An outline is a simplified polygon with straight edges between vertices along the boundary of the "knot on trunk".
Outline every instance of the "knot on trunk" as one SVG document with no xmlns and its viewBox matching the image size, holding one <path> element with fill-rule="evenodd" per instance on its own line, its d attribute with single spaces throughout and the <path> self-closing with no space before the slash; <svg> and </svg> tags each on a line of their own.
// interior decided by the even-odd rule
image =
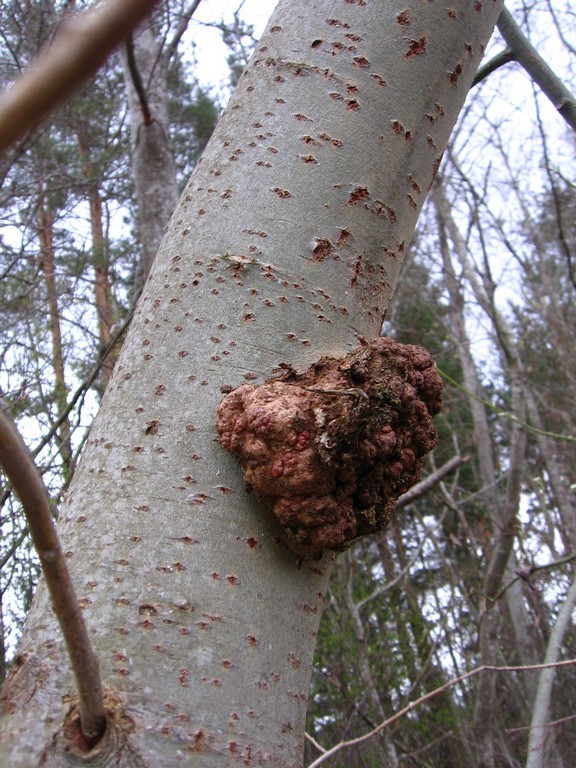
<svg viewBox="0 0 576 768">
<path fill-rule="evenodd" d="M 216 424 L 220 445 L 236 457 L 243 469 L 247 489 L 272 511 L 287 534 L 289 545 L 296 551 L 309 554 L 344 547 L 356 538 L 384 529 L 391 519 L 397 498 L 417 482 L 424 455 L 433 449 L 438 437 L 431 418 L 441 410 L 442 384 L 431 355 L 419 346 L 401 344 L 387 338 L 379 338 L 340 358 L 324 357 L 300 374 L 287 365 L 283 374 L 260 385 L 242 385 L 225 396 L 219 406 Z"/>
</svg>

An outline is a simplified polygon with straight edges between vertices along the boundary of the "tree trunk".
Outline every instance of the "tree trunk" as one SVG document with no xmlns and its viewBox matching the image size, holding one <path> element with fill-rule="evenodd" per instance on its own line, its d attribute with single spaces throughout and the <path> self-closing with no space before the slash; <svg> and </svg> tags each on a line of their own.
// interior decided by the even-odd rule
<svg viewBox="0 0 576 768">
<path fill-rule="evenodd" d="M 548 725 L 551 711 L 551 698 L 556 672 L 554 666 L 540 671 L 531 724 L 526 768 L 554 768 L 562 764 L 555 748 L 554 740 L 549 744 L 549 734 L 554 731 L 554 725 Z M 547 664 L 554 664 L 558 662 L 563 642 L 570 623 L 576 599 L 576 577 L 572 582 L 560 611 L 555 625 L 551 633 L 544 661 Z"/>
<path fill-rule="evenodd" d="M 518 567 L 513 547 L 518 533 L 518 514 L 521 492 L 522 473 L 526 460 L 527 435 L 524 426 L 531 388 L 510 325 L 495 303 L 490 278 L 486 273 L 483 285 L 472 268 L 468 250 L 452 216 L 441 184 L 435 184 L 433 194 L 440 221 L 448 230 L 458 259 L 479 304 L 492 322 L 494 333 L 509 381 L 510 393 L 510 409 L 513 419 L 509 437 L 510 443 L 505 487 L 499 496 L 495 491 L 497 484 L 496 464 L 491 457 L 493 450 L 484 406 L 480 401 L 481 390 L 468 344 L 460 343 L 458 348 L 467 388 L 472 394 L 470 405 L 475 423 L 482 483 L 491 492 L 486 498 L 487 510 L 493 526 L 493 543 L 483 582 L 479 634 L 480 664 L 485 665 L 504 663 L 536 664 L 541 658 L 540 640 L 530 621 L 520 584 L 506 591 L 502 603 L 497 604 L 505 578 L 513 579 Z M 497 741 L 501 727 L 498 710 L 494 705 L 498 695 L 498 682 L 495 676 L 484 676 L 479 679 L 474 725 L 480 747 L 480 768 L 492 768 L 496 763 Z M 530 713 L 536 692 L 537 676 L 535 672 L 526 672 L 515 686 L 506 686 L 507 707 L 518 712 Z M 452 302 L 458 305 L 460 292 L 449 256 L 445 253 L 444 264 Z M 548 734 L 547 747 L 550 766 L 562 765 L 553 731 Z M 502 642 L 501 622 L 507 622 L 513 632 L 507 649 Z M 466 339 L 462 313 L 457 328 L 462 338 Z M 501 658 L 507 652 L 512 658 Z"/>
<path fill-rule="evenodd" d="M 54 400 L 56 407 L 56 420 L 63 414 L 67 406 L 67 388 L 65 378 L 65 369 L 60 317 L 60 311 L 56 278 L 56 271 L 54 247 L 54 212 L 46 200 L 42 191 L 39 198 L 39 207 L 38 211 L 39 223 L 38 227 L 42 268 L 45 282 L 47 298 L 48 322 L 52 345 L 52 365 L 54 376 Z M 65 485 L 70 482 L 74 470 L 69 420 L 65 418 L 58 430 L 58 446 Z"/>
<path fill-rule="evenodd" d="M 281 1 L 182 198 L 147 283 L 59 520 L 64 546 L 99 656 L 109 696 L 110 725 L 100 749 L 118 765 L 175 765 L 228 766 L 237 762 L 295 767 L 301 765 L 306 702 L 315 638 L 332 555 L 304 561 L 279 542 L 279 529 L 245 491 L 236 464 L 215 442 L 214 420 L 223 387 L 264 379 L 286 363 L 300 369 L 326 354 L 342 354 L 378 333 L 419 211 L 502 3 L 466 4 L 456 12 L 427 3 L 407 11 L 404 3 L 371 4 Z M 13 766 L 60 765 L 82 746 L 65 741 L 75 735 L 73 717 L 63 732 L 60 726 L 72 701 L 72 685 L 44 588 L 40 587 L 23 636 L 18 661 L 3 691 L 0 763 Z"/>
<path fill-rule="evenodd" d="M 91 167 L 90 148 L 87 126 L 84 122 L 78 122 L 76 126 L 79 153 L 85 168 L 84 174 L 87 180 L 87 196 L 90 214 L 90 224 L 92 240 L 92 264 L 94 272 L 94 293 L 100 350 L 105 349 L 110 343 L 112 339 L 112 330 L 117 321 L 117 313 L 109 277 L 109 260 L 107 254 L 107 244 L 105 239 L 102 218 L 102 201 L 97 179 L 92 177 Z M 119 352 L 120 344 L 116 348 L 110 351 L 103 362 L 98 387 L 101 392 L 105 390 L 112 373 Z"/>
<path fill-rule="evenodd" d="M 139 238 L 142 250 L 138 281 L 142 285 L 148 274 L 178 200 L 176 168 L 169 141 L 167 62 L 162 54 L 161 43 L 155 38 L 152 28 L 147 24 L 134 38 L 132 47 L 133 57 L 131 63 L 125 51 L 122 58 L 130 114 L 132 166 L 139 217 Z M 140 83 L 143 92 L 137 93 L 135 81 Z"/>
<path fill-rule="evenodd" d="M 517 517 L 521 487 L 521 470 L 525 461 L 526 437 L 524 429 L 515 422 L 511 430 L 508 473 L 504 493 L 499 494 L 495 455 L 482 390 L 470 348 L 463 312 L 464 299 L 447 246 L 446 233 L 452 242 L 455 255 L 469 278 L 477 299 L 494 323 L 494 334 L 499 342 L 502 358 L 507 360 L 510 381 L 512 412 L 519 423 L 524 420 L 524 407 L 522 367 L 511 340 L 512 335 L 504 319 L 488 298 L 489 291 L 478 285 L 472 274 L 467 246 L 454 220 L 441 182 L 437 179 L 431 194 L 436 211 L 441 235 L 444 273 L 452 310 L 450 316 L 469 400 L 469 406 L 473 417 L 483 495 L 487 516 L 492 524 L 494 541 L 485 573 L 480 606 L 479 644 L 481 664 L 492 665 L 501 663 L 500 632 L 501 606 L 493 603 L 498 597 L 506 572 L 513 578 L 510 562 L 514 562 L 513 545 L 517 535 Z M 486 675 L 480 678 L 478 685 L 478 696 L 473 724 L 479 746 L 480 768 L 493 768 L 497 746 L 495 736 L 499 729 L 498 718 L 500 713 L 494 708 L 498 682 L 495 676 Z M 513 629 L 520 632 L 514 641 L 522 659 L 528 652 L 529 635 L 526 626 L 522 624 L 523 605 L 513 601 L 523 600 L 521 593 L 509 591 L 506 596 Z M 522 681 L 522 690 L 517 692 L 516 698 L 520 710 L 526 701 L 526 687 L 530 693 L 530 678 Z M 538 660 L 534 652 L 529 662 L 534 663 Z"/>
</svg>

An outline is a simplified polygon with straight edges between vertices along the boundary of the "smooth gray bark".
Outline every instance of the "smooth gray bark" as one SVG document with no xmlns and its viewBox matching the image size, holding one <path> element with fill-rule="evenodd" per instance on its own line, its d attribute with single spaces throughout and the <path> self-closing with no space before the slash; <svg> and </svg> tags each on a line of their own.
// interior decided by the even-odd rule
<svg viewBox="0 0 576 768">
<path fill-rule="evenodd" d="M 556 671 L 554 667 L 541 670 L 531 721 L 526 768 L 541 768 L 552 765 L 552 758 L 556 759 L 553 739 L 551 750 L 548 744 L 550 734 L 555 726 L 547 726 L 551 710 L 551 697 Z M 563 641 L 570 624 L 573 610 L 576 603 L 576 577 L 572 582 L 560 611 L 549 640 L 544 663 L 551 664 L 558 662 Z"/>
<path fill-rule="evenodd" d="M 145 107 L 150 113 L 145 115 L 133 81 L 133 75 L 128 65 L 126 50 L 122 56 L 122 61 L 130 114 L 132 165 L 138 211 L 140 243 L 142 248 L 139 279 L 142 284 L 148 275 L 170 219 L 178 202 L 177 174 L 168 134 L 168 61 L 161 48 L 161 44 L 148 23 L 135 35 L 133 41 L 134 62 L 145 93 Z"/>
<path fill-rule="evenodd" d="M 281 1 L 182 198 L 153 267 L 61 515 L 60 528 L 97 651 L 116 717 L 108 750 L 117 765 L 200 765 L 204 768 L 249 763 L 296 768 L 302 761 L 304 720 L 314 645 L 331 559 L 302 561 L 278 541 L 279 530 L 243 489 L 239 469 L 215 441 L 214 421 L 222 387 L 263 380 L 286 363 L 300 369 L 323 355 L 346 353 L 363 339 L 377 336 L 415 223 L 502 3 L 464 4 L 455 12 L 428 2 L 409 10 L 400 2 Z M 64 765 L 60 741 L 52 741 L 67 710 L 72 687 L 60 641 L 42 587 L 29 617 L 21 645 L 19 665 L 4 692 L 4 717 L 0 727 L 0 763 L 11 766 Z M 117 742 L 123 735 L 129 746 L 121 754 Z"/>
</svg>

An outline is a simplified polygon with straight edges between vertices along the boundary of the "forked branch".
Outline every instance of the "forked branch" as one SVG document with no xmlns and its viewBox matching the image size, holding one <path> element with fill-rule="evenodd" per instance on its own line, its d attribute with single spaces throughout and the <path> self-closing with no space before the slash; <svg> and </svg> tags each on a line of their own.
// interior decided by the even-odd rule
<svg viewBox="0 0 576 768">
<path fill-rule="evenodd" d="M 503 8 L 499 17 L 497 25 L 499 30 L 514 58 L 525 70 L 554 105 L 558 112 L 571 127 L 576 131 L 576 99 L 523 33 L 508 10 Z"/>
<path fill-rule="evenodd" d="M 498 29 L 506 43 L 506 48 L 497 54 L 485 64 L 479 68 L 473 81 L 472 86 L 479 84 L 498 68 L 512 61 L 518 62 L 553 104 L 566 123 L 576 130 L 576 98 L 564 84 L 560 78 L 538 52 L 517 24 L 512 15 L 507 9 L 503 7 L 497 23 Z"/>
</svg>

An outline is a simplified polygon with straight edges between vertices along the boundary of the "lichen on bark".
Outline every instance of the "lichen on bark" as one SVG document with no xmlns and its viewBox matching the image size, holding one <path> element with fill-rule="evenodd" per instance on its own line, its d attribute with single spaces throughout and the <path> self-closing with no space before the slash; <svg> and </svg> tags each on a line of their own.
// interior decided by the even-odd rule
<svg viewBox="0 0 576 768">
<path fill-rule="evenodd" d="M 282 374 L 259 385 L 244 384 L 226 395 L 220 403 L 217 418 L 218 439 L 222 447 L 235 456 L 243 469 L 247 489 L 272 511 L 286 533 L 288 544 L 298 553 L 313 554 L 326 549 L 341 549 L 357 538 L 386 528 L 393 514 L 397 498 L 417 482 L 424 457 L 435 445 L 438 437 L 431 418 L 441 410 L 442 384 L 431 355 L 419 346 L 404 345 L 385 337 L 363 344 L 342 358 L 323 357 L 301 374 L 286 365 Z"/>
</svg>

